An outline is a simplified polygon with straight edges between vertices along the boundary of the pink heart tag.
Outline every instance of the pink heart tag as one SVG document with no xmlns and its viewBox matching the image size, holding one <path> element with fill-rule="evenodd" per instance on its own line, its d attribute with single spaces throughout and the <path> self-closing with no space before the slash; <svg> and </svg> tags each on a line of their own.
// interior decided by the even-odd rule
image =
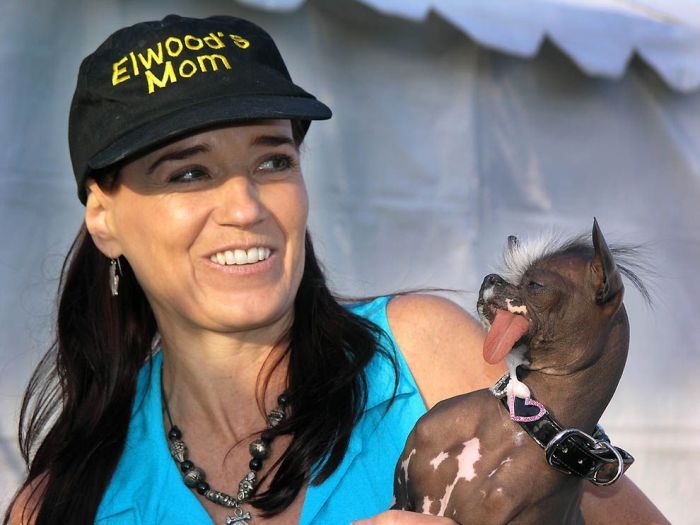
<svg viewBox="0 0 700 525">
<path fill-rule="evenodd" d="M 532 422 L 541 419 L 547 412 L 546 408 L 539 402 L 528 397 L 524 399 L 524 404 L 527 406 L 536 406 L 539 410 L 538 414 L 531 416 L 519 416 L 515 414 L 515 406 L 514 408 L 515 399 L 515 395 L 509 395 L 508 402 L 511 420 L 515 422 Z"/>
</svg>

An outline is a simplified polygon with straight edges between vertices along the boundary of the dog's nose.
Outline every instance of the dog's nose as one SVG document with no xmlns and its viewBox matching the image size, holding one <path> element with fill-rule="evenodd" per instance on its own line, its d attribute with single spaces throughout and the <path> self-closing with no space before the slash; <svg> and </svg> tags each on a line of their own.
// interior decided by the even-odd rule
<svg viewBox="0 0 700 525">
<path fill-rule="evenodd" d="M 497 274 L 488 274 L 484 279 L 483 284 L 482 282 L 482 287 L 489 286 L 506 284 L 503 278 Z"/>
</svg>

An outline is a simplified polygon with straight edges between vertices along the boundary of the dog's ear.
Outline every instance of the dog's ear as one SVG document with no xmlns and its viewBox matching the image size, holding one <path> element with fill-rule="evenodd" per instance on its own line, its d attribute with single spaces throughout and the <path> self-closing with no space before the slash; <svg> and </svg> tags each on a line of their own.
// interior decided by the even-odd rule
<svg viewBox="0 0 700 525">
<path fill-rule="evenodd" d="M 512 235 L 509 235 L 507 239 L 508 243 L 508 247 L 509 251 L 512 251 L 520 245 L 519 241 L 516 236 Z"/>
<path fill-rule="evenodd" d="M 617 267 L 612 254 L 604 238 L 596 219 L 594 218 L 592 237 L 595 255 L 591 265 L 592 281 L 596 289 L 595 295 L 595 299 L 598 304 L 605 304 L 618 297 L 618 305 L 624 288 L 620 272 Z"/>
</svg>

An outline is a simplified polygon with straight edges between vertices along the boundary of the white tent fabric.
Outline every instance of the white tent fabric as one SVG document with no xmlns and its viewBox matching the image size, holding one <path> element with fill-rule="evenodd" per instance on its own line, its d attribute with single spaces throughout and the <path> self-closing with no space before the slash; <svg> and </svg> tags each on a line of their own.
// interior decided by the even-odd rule
<svg viewBox="0 0 700 525">
<path fill-rule="evenodd" d="M 51 339 L 54 295 L 61 261 L 80 223 L 82 208 L 76 199 L 65 137 L 68 107 L 79 62 L 114 29 L 142 20 L 160 18 L 169 12 L 202 16 L 225 13 L 251 18 L 270 31 L 279 44 L 294 79 L 334 109 L 333 120 L 313 124 L 304 150 L 304 168 L 311 200 L 310 229 L 330 277 L 339 292 L 362 295 L 431 286 L 466 290 L 455 298 L 472 312 L 481 278 L 495 267 L 508 234 L 533 235 L 553 227 L 569 234 L 587 231 L 596 215 L 609 240 L 648 243 L 643 261 L 657 273 L 645 276 L 655 292 L 653 309 L 630 289 L 626 300 L 633 329 L 628 365 L 617 392 L 602 421 L 614 441 L 637 456 L 629 474 L 675 524 L 700 524 L 700 508 L 695 494 L 700 466 L 700 382 L 700 325 L 694 322 L 700 285 L 696 279 L 700 255 L 700 93 L 684 94 L 672 90 L 637 62 L 617 82 L 586 76 L 554 46 L 545 44 L 535 59 L 527 61 L 480 47 L 441 17 L 429 17 L 420 23 L 385 15 L 351 0 L 290 2 L 293 12 L 264 12 L 224 0 L 155 0 L 151 2 L 66 0 L 6 0 L 0 7 L 0 142 L 0 218 L 2 241 L 0 267 L 0 509 L 24 473 L 13 441 L 20 396 L 30 373 Z"/>
<path fill-rule="evenodd" d="M 382 13 L 417 21 L 424 21 L 431 12 L 441 16 L 480 44 L 496 50 L 522 57 L 534 57 L 547 37 L 589 75 L 616 78 L 622 77 L 630 60 L 635 53 L 661 76 L 673 88 L 682 91 L 694 90 L 700 86 L 700 63 L 697 59 L 700 48 L 700 3 L 691 1 L 643 0 L 488 0 L 358 0 Z M 242 3 L 255 7 L 284 12 L 297 9 L 305 0 L 243 0 Z"/>
</svg>

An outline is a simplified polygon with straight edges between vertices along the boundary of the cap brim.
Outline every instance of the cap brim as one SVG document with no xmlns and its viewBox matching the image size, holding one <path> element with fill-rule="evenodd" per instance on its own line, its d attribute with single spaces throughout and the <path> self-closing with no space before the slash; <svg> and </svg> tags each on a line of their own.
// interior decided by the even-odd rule
<svg viewBox="0 0 700 525">
<path fill-rule="evenodd" d="M 286 96 L 263 96 L 257 95 L 249 97 L 223 97 L 185 107 L 142 125 L 121 136 L 110 145 L 92 157 L 87 163 L 89 170 L 99 170 L 187 134 L 221 124 L 255 120 L 278 119 L 323 120 L 331 118 L 332 112 L 327 106 L 314 98 Z"/>
</svg>

